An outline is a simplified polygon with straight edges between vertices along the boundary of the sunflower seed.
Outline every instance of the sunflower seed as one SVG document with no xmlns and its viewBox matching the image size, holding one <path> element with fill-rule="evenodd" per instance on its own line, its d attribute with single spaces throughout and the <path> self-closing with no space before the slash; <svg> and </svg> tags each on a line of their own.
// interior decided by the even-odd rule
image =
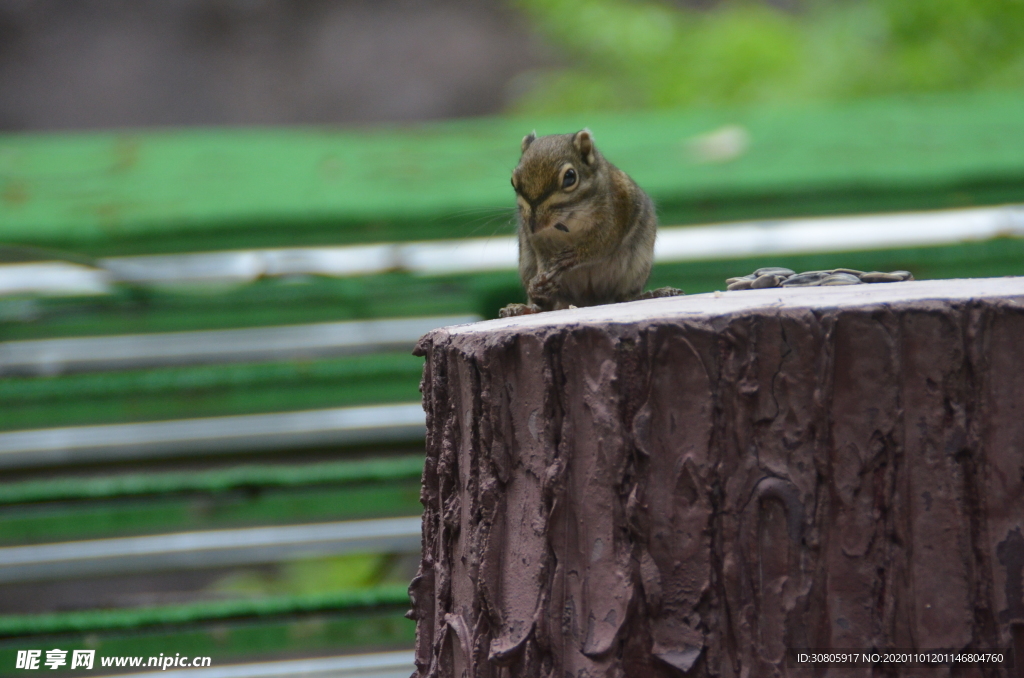
<svg viewBox="0 0 1024 678">
<path fill-rule="evenodd" d="M 751 288 L 756 289 L 771 288 L 778 287 L 786 278 L 780 275 L 772 274 L 766 274 L 758 276 L 751 284 Z"/>
<path fill-rule="evenodd" d="M 868 283 L 899 282 L 905 280 L 902 276 L 890 273 L 874 271 L 862 274 L 860 278 L 863 283 Z"/>
<path fill-rule="evenodd" d="M 781 267 L 766 267 L 757 269 L 752 275 L 756 278 L 766 275 L 777 275 L 787 277 L 794 275 L 794 271 L 790 269 Z"/>
<path fill-rule="evenodd" d="M 848 285 L 860 284 L 861 280 L 855 275 L 847 273 L 831 273 L 822 279 L 819 285 L 823 286 Z"/>
<path fill-rule="evenodd" d="M 822 280 L 832 273 L 829 271 L 809 271 L 791 276 L 782 283 L 782 287 L 811 286 L 820 285 Z"/>
<path fill-rule="evenodd" d="M 745 276 L 726 279 L 727 289 L 731 290 L 828 285 L 846 285 L 864 283 L 900 282 L 914 279 L 912 274 L 907 271 L 878 272 L 880 271 L 863 272 L 855 269 L 839 268 L 828 270 L 810 271 L 796 274 L 790 269 L 779 267 L 765 267 Z"/>
</svg>

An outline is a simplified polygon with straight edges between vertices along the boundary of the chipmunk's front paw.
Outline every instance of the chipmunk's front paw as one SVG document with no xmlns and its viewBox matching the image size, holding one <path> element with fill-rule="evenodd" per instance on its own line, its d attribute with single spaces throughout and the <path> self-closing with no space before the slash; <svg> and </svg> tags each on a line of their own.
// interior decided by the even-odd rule
<svg viewBox="0 0 1024 678">
<path fill-rule="evenodd" d="M 559 286 L 556 276 L 546 272 L 543 272 L 536 275 L 531 281 L 527 290 L 528 297 L 532 300 L 541 302 L 550 300 L 559 292 Z"/>
<path fill-rule="evenodd" d="M 671 287 L 663 287 L 656 289 L 641 293 L 636 299 L 641 300 L 658 298 L 680 296 L 685 294 L 682 290 Z"/>
<path fill-rule="evenodd" d="M 541 310 L 536 304 L 530 304 L 514 303 L 506 306 L 499 311 L 499 317 L 504 318 L 515 317 L 525 315 L 533 314 L 541 312 Z"/>
</svg>

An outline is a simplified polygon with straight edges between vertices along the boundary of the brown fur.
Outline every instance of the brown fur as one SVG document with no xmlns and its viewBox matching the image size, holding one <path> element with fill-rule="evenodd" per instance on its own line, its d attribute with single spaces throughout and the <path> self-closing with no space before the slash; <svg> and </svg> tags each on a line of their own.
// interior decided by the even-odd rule
<svg viewBox="0 0 1024 678">
<path fill-rule="evenodd" d="M 537 137 L 532 134 L 523 139 L 521 160 L 511 176 L 518 204 L 519 273 L 529 298 L 529 305 L 511 305 L 502 310 L 502 316 L 632 300 L 640 296 L 651 270 L 657 223 L 653 202 L 630 177 L 606 160 L 598 151 L 588 129 L 572 134 Z M 576 173 L 576 183 L 563 188 L 563 180 L 569 168 Z"/>
</svg>

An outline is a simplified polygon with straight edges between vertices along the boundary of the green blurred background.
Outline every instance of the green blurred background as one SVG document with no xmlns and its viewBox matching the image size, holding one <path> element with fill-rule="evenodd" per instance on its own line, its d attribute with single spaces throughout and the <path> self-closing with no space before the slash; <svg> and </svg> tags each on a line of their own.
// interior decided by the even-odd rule
<svg viewBox="0 0 1024 678">
<path fill-rule="evenodd" d="M 1011 0 L 938 0 L 934 2 L 891 0 L 672 3 L 574 0 L 521 0 L 518 5 L 542 31 L 574 57 L 571 65 L 538 72 L 512 110 L 533 113 L 743 105 L 790 105 L 823 101 L 846 102 L 866 97 L 989 90 L 1019 91 L 1024 84 L 1024 6 Z"/>
<path fill-rule="evenodd" d="M 398 546 L 379 536 L 361 546 L 336 535 L 305 550 L 286 547 L 287 536 L 311 526 L 347 527 L 418 515 L 424 437 L 417 407 L 422 360 L 410 355 L 417 335 L 436 325 L 492 317 L 503 304 L 522 299 L 509 242 L 514 226 L 509 178 L 523 134 L 593 130 L 599 147 L 655 197 L 666 234 L 692 235 L 694 226 L 746 220 L 762 235 L 761 248 L 742 246 L 735 226 L 706 231 L 725 245 L 714 254 L 659 258 L 649 286 L 673 285 L 695 294 L 724 288 L 724 279 L 764 265 L 911 271 L 919 278 L 1021 275 L 1024 268 L 1024 77 L 1024 4 L 1017 0 L 666 1 L 550 0 L 405 2 L 10 0 L 0 3 L 0 520 L 0 675 L 13 674 L 18 649 L 94 648 L 102 655 L 203 654 L 218 664 L 408 650 L 414 638 L 406 587 L 418 564 L 415 530 Z M 772 228 L 806 216 L 823 232 L 858 228 L 832 216 L 919 212 L 929 238 L 791 249 L 772 243 Z M 124 557 L 106 571 L 82 555 L 83 548 L 118 549 L 117 539 L 150 536 L 191 559 Z M 221 529 L 225 542 L 271 527 L 285 527 L 265 549 L 224 562 L 194 534 Z M 363 322 L 421 319 L 413 332 Z M 294 413 L 319 433 L 285 424 Z"/>
</svg>

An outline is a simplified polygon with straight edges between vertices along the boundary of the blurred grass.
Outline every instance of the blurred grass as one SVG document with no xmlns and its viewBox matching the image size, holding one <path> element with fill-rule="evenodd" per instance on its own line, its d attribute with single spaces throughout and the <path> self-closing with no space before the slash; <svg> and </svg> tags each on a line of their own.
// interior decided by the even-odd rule
<svg viewBox="0 0 1024 678">
<path fill-rule="evenodd" d="M 623 0 L 514 0 L 541 31 L 571 59 L 571 67 L 532 73 L 518 84 L 522 92 L 512 108 L 519 113 L 548 114 L 587 111 L 848 100 L 863 97 L 989 89 L 1021 89 L 1024 85 L 1024 4 L 1018 0 L 809 0 L 784 10 L 763 2 L 725 0 L 704 11 L 662 2 Z"/>
<path fill-rule="evenodd" d="M 369 588 L 379 584 L 385 572 L 390 557 L 386 554 L 363 553 L 282 563 L 271 572 L 250 570 L 243 570 L 229 574 L 215 582 L 210 588 L 216 593 L 239 596 L 304 595 L 350 591 Z"/>
</svg>

